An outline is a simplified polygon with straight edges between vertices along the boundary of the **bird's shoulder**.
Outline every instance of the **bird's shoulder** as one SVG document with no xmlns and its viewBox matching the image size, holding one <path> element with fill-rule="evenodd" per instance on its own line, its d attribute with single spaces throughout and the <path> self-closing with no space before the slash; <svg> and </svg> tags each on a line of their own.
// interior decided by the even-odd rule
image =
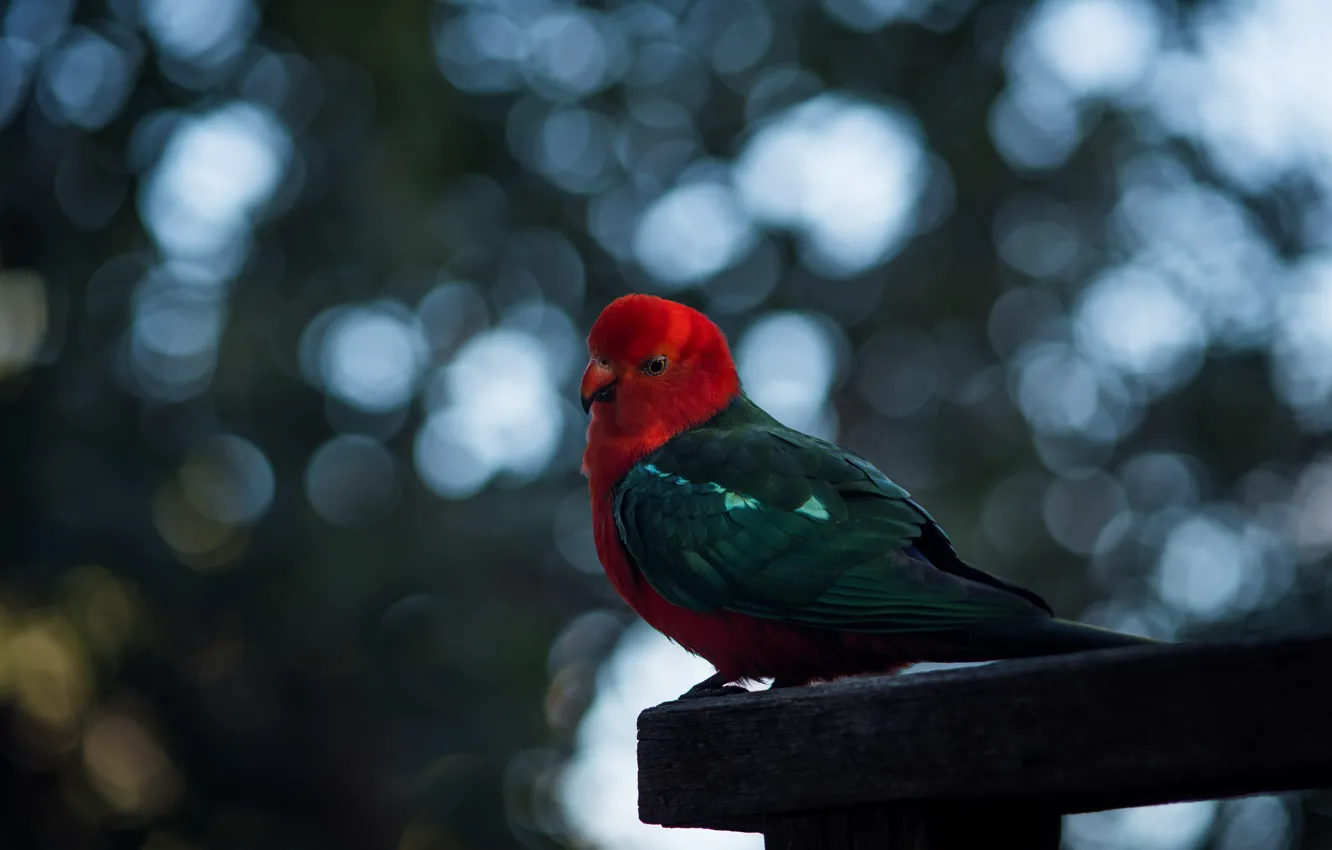
<svg viewBox="0 0 1332 850">
<path fill-rule="evenodd" d="M 875 629 L 915 628 L 921 625 L 898 610 L 905 599 L 945 612 L 926 619 L 930 629 L 973 615 L 975 605 L 950 606 L 977 595 L 998 613 L 1049 609 L 1040 598 L 961 562 L 946 534 L 921 506 L 869 461 L 830 442 L 784 427 L 751 403 L 743 404 L 679 435 L 638 462 L 615 488 L 613 508 L 621 544 L 648 581 L 669 602 L 699 611 L 723 607 L 759 616 L 794 617 L 813 626 L 846 621 L 847 610 L 864 608 Z M 808 605 L 831 605 L 827 619 Z"/>
<path fill-rule="evenodd" d="M 663 488 L 662 494 L 705 496 L 733 501 L 741 499 L 759 502 L 766 510 L 828 514 L 827 519 L 844 517 L 847 500 L 891 500 L 927 522 L 932 518 L 910 498 L 909 493 L 865 458 L 834 443 L 786 427 L 742 395 L 711 419 L 679 434 L 635 464 L 616 487 L 617 495 L 626 491 Z"/>
</svg>

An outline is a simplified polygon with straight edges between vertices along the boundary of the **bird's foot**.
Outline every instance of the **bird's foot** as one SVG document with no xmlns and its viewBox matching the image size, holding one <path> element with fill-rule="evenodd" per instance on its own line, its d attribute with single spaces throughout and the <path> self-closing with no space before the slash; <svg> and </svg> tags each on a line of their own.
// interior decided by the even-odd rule
<svg viewBox="0 0 1332 850">
<path fill-rule="evenodd" d="M 697 699 L 701 698 L 729 696 L 750 693 L 746 688 L 728 683 L 726 677 L 718 673 L 696 684 L 677 699 L 682 700 Z"/>
<path fill-rule="evenodd" d="M 702 688 L 694 687 L 677 698 L 679 700 L 687 700 L 712 697 L 721 697 L 747 694 L 751 693 L 748 689 L 730 684 L 714 688 Z"/>
</svg>

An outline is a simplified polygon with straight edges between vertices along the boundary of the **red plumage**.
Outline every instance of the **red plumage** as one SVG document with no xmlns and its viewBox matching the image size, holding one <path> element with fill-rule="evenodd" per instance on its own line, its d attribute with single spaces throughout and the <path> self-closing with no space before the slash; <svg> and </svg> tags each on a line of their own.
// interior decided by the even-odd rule
<svg viewBox="0 0 1332 850">
<path fill-rule="evenodd" d="M 590 362 L 580 388 L 585 401 L 613 382 L 616 392 L 614 405 L 593 404 L 583 468 L 590 481 L 596 547 L 603 567 L 618 593 L 646 622 L 687 649 L 711 662 L 718 670 L 720 682 L 774 677 L 791 683 L 900 669 L 913 654 L 902 639 L 808 628 L 726 611 L 702 613 L 670 604 L 636 571 L 618 536 L 611 499 L 612 487 L 633 464 L 684 430 L 707 420 L 731 401 L 739 390 L 738 376 L 723 334 L 710 320 L 683 305 L 650 296 L 632 295 L 618 299 L 604 310 L 589 335 Z M 669 374 L 649 379 L 641 370 L 643 359 L 663 353 L 673 365 Z"/>
<path fill-rule="evenodd" d="M 594 498 L 593 515 L 596 545 L 601 562 L 617 592 L 647 623 L 693 653 L 705 658 L 717 668 L 719 682 L 731 682 L 747 679 L 774 678 L 791 684 L 869 673 L 894 672 L 911 662 L 896 660 L 915 656 L 906 641 L 862 633 L 848 633 L 806 628 L 731 612 L 701 613 L 670 604 L 637 574 L 619 539 L 608 493 Z"/>
<path fill-rule="evenodd" d="M 851 675 L 892 671 L 919 661 L 978 661 L 1140 645 L 1151 641 L 1054 618 L 1049 607 L 1036 595 L 962 563 L 932 520 L 909 544 L 886 545 L 880 557 L 886 569 L 918 570 L 923 563 L 951 581 L 956 595 L 1003 593 L 1000 611 L 957 626 L 920 630 L 844 631 L 773 618 L 749 616 L 727 608 L 699 610 L 677 606 L 655 590 L 632 560 L 621 539 L 612 502 L 615 486 L 639 460 L 743 399 L 735 365 L 721 330 L 700 313 L 677 303 L 649 296 L 633 295 L 617 299 L 602 312 L 588 337 L 591 359 L 580 386 L 583 403 L 592 415 L 583 467 L 590 482 L 597 553 L 612 583 L 628 604 L 652 626 L 717 667 L 719 673 L 689 692 L 691 696 L 714 692 L 717 685 L 743 679 L 775 678 L 775 684 L 790 685 Z M 922 591 L 935 578 L 920 578 Z"/>
</svg>

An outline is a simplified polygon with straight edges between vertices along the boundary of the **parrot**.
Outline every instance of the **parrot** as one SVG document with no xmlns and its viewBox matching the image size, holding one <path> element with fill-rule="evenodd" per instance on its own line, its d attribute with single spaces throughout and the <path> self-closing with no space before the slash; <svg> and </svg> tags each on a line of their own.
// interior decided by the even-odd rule
<svg viewBox="0 0 1332 850">
<path fill-rule="evenodd" d="M 771 680 L 770 688 L 788 688 L 858 676 L 892 674 L 919 662 L 980 662 L 1142 645 L 1157 641 L 1057 618 L 1041 596 L 963 562 L 940 525 L 902 488 L 866 459 L 831 442 L 784 426 L 745 395 L 724 333 L 701 312 L 676 301 L 636 292 L 613 300 L 597 317 L 587 338 L 589 359 L 580 386 L 581 405 L 590 418 L 581 472 L 588 479 L 596 554 L 615 591 L 648 625 L 713 666 L 717 672 L 688 690 L 681 700 L 751 692 L 744 684 Z"/>
</svg>

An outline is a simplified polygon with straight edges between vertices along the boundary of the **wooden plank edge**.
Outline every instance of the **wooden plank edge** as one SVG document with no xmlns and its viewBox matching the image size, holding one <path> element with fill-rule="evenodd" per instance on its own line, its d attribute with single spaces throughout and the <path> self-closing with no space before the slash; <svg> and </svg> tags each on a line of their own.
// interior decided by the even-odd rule
<svg viewBox="0 0 1332 850">
<path fill-rule="evenodd" d="M 979 667 L 845 682 L 778 693 L 664 704 L 640 714 L 640 818 L 651 824 L 754 830 L 761 814 L 900 800 L 1006 800 L 1016 804 L 1035 800 L 1072 812 L 1293 790 L 1332 783 L 1332 693 L 1314 684 L 1332 680 L 1332 634 L 1124 649 L 999 663 Z M 842 775 L 828 749 L 845 748 L 857 772 L 873 757 L 907 753 L 926 776 Z M 1110 752 L 1051 749 L 1051 724 L 1066 735 L 1099 728 L 1092 745 L 1114 746 Z M 973 759 L 955 783 L 929 763 L 932 751 L 937 760 Z M 1259 753 L 1244 764 L 1232 763 L 1245 746 L 1270 749 L 1275 741 L 1280 752 Z M 1170 764 L 1171 747 L 1199 764 Z M 1083 715 L 1074 723 L 1060 717 L 1060 707 Z M 821 772 L 800 771 L 801 760 L 813 760 Z M 1052 688 L 1067 689 L 1066 699 L 1053 699 Z M 1134 686 L 1139 695 L 1125 694 L 1119 684 Z"/>
</svg>

